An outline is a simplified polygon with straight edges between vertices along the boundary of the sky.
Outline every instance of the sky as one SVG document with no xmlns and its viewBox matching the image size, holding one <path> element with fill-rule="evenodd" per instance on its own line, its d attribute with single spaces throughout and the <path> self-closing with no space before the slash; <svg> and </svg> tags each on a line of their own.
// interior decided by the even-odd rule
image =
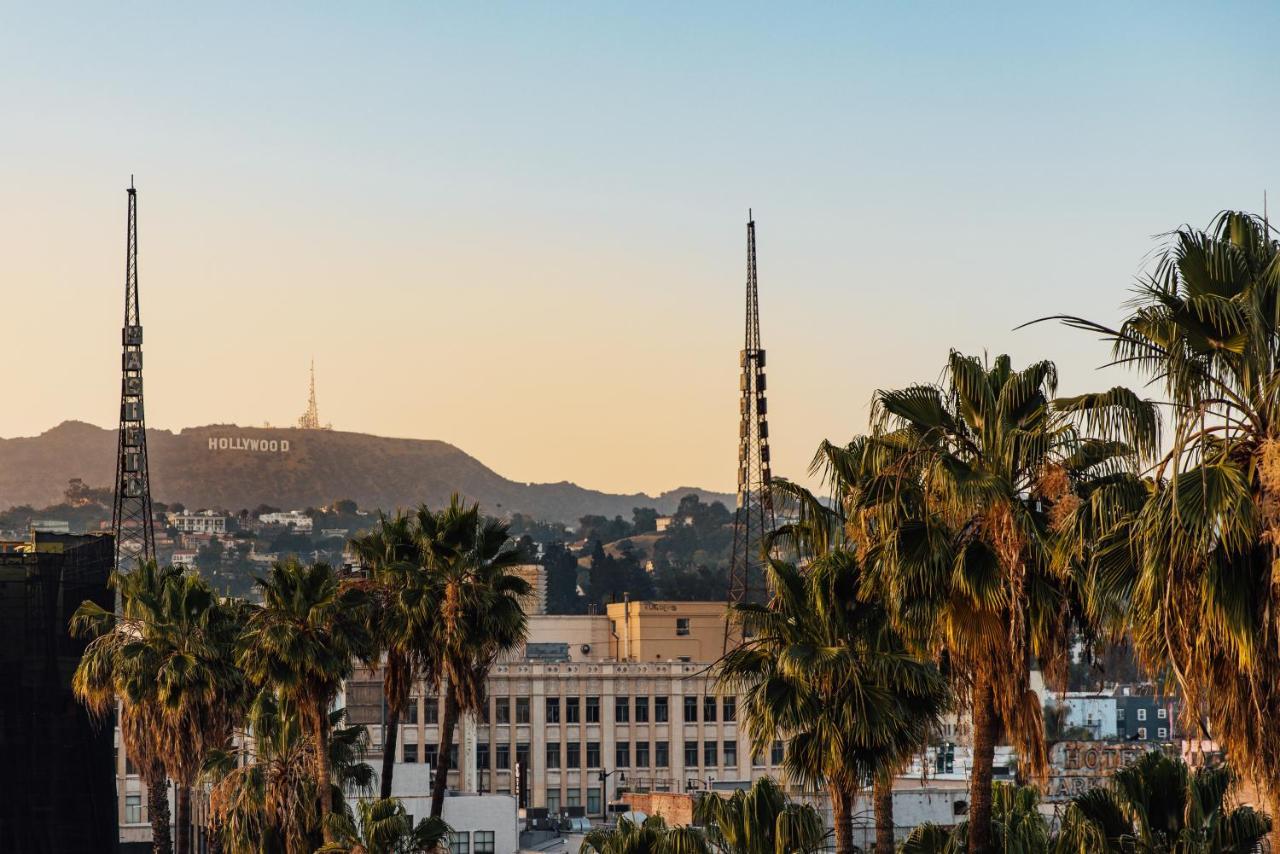
<svg viewBox="0 0 1280 854">
<path fill-rule="evenodd" d="M 0 437 L 35 435 L 68 418 L 114 427 L 118 402 L 126 192 L 131 173 L 139 191 L 140 274 L 149 427 L 292 424 L 306 407 L 308 361 L 315 358 L 320 415 L 337 429 L 449 441 L 515 481 L 570 481 L 610 491 L 734 488 L 747 209 L 754 208 L 775 473 L 802 479 L 817 443 L 863 432 L 874 390 L 937 379 L 950 349 L 1056 361 L 1067 393 L 1138 380 L 1105 370 L 1106 346 L 1077 331 L 1021 323 L 1060 311 L 1115 321 L 1159 235 L 1185 222 L 1202 227 L 1222 208 L 1260 210 L 1265 189 L 1280 197 L 1280 66 L 1274 50 L 1280 3 L 1059 3 L 550 3 L 0 4 L 0 277 L 7 358 Z"/>
</svg>

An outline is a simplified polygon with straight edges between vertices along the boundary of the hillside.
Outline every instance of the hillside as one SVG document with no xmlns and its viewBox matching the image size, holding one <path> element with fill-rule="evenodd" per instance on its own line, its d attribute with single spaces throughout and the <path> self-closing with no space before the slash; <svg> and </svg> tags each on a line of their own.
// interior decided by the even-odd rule
<svg viewBox="0 0 1280 854">
<path fill-rule="evenodd" d="M 732 496 L 690 488 L 675 489 L 654 497 L 643 494 L 619 495 L 585 489 L 571 483 L 524 484 L 504 478 L 458 448 L 442 441 L 387 438 L 349 432 L 209 425 L 180 431 L 148 430 L 153 497 L 160 502 L 181 502 L 191 507 L 251 508 L 263 503 L 289 508 L 319 506 L 346 497 L 367 508 L 408 507 L 424 501 L 437 506 L 456 490 L 496 513 L 520 512 L 549 521 L 571 522 L 588 513 L 630 516 L 633 507 L 650 506 L 669 514 L 684 494 L 697 493 L 706 501 L 719 500 L 731 506 Z M 109 486 L 114 478 L 116 432 L 81 422 L 67 421 L 36 437 L 0 439 L 0 508 L 23 504 L 39 507 L 59 502 L 69 479 L 78 478 L 93 486 Z"/>
</svg>

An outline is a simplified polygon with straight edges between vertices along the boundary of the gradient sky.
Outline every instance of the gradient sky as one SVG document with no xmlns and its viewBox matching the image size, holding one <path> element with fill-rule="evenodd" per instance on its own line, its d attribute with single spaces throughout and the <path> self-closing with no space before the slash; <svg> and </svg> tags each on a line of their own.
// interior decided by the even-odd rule
<svg viewBox="0 0 1280 854">
<path fill-rule="evenodd" d="M 746 208 L 756 209 L 775 472 L 801 476 L 818 441 L 861 432 L 873 390 L 936 378 L 949 348 L 1057 360 L 1068 392 L 1127 379 L 1094 372 L 1106 350 L 1085 335 L 1051 327 L 1012 331 L 1018 323 L 1059 310 L 1114 320 L 1155 234 L 1187 222 L 1203 226 L 1220 208 L 1260 208 L 1264 188 L 1280 196 L 1279 3 L 683 4 L 215 4 L 13 5 L 0 9 L 0 275 L 7 359 L 0 436 L 34 435 L 69 417 L 115 426 L 126 184 L 137 173 L 149 426 L 171 428 L 219 422 L 291 424 L 305 407 L 307 360 L 316 357 L 321 415 L 340 429 L 449 440 L 515 480 L 563 480 L 614 491 L 734 485 Z"/>
</svg>

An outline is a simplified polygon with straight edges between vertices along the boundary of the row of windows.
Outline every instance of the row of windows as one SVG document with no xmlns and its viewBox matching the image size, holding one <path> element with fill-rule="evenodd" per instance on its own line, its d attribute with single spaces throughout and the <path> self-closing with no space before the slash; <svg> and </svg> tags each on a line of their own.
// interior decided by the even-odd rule
<svg viewBox="0 0 1280 854">
<path fill-rule="evenodd" d="M 670 742 L 618 741 L 615 745 L 613 768 L 670 768 Z M 545 745 L 545 768 L 550 769 L 566 769 L 603 768 L 600 742 L 586 742 L 584 763 L 584 745 L 576 740 L 567 743 L 549 742 Z M 738 762 L 738 745 L 736 740 L 698 742 L 691 740 L 684 742 L 684 766 L 699 767 L 699 756 L 703 767 L 736 766 Z M 527 768 L 531 759 L 529 743 L 516 743 L 513 755 L 511 743 L 503 742 L 492 745 L 482 742 L 476 745 L 477 768 L 483 769 L 510 770 L 513 761 Z M 438 757 L 438 746 L 434 744 L 422 745 L 422 761 L 434 766 Z M 419 745 L 405 743 L 403 747 L 403 761 L 407 763 L 419 762 Z M 784 748 L 781 741 L 772 744 L 770 763 L 776 767 L 783 762 Z M 457 747 L 455 743 L 451 753 L 453 767 L 457 766 Z"/>
<path fill-rule="evenodd" d="M 449 847 L 451 854 L 495 854 L 496 846 L 495 831 L 484 831 L 479 830 L 472 832 L 463 831 L 449 832 Z"/>
<path fill-rule="evenodd" d="M 590 814 L 599 814 L 602 810 L 601 789 L 597 788 L 587 788 L 586 812 Z M 560 793 L 558 789 L 548 789 L 546 799 L 546 805 L 549 812 L 554 815 L 560 812 L 561 806 Z M 576 789 L 569 789 L 566 794 L 564 806 L 569 807 L 577 807 L 582 806 L 581 792 Z"/>
<path fill-rule="evenodd" d="M 563 721 L 561 697 L 549 697 L 545 699 L 545 723 L 601 723 L 600 696 L 583 697 L 566 697 L 563 703 Z M 651 721 L 658 723 L 669 722 L 669 697 L 661 696 L 652 698 L 652 710 L 649 697 L 617 696 L 614 700 L 614 721 L 618 723 L 647 723 Z M 682 720 L 689 723 L 698 722 L 700 707 L 703 722 L 716 722 L 718 714 L 724 722 L 735 722 L 737 713 L 736 697 L 705 696 L 685 695 Z M 530 724 L 530 700 L 527 696 L 514 698 L 500 697 L 494 700 L 492 722 L 499 724 Z M 428 697 L 423 705 L 422 724 L 439 724 L 439 705 L 436 697 Z M 406 710 L 406 723 L 415 725 L 419 723 L 419 705 L 411 700 Z M 481 709 L 482 723 L 491 723 L 489 705 L 485 704 Z"/>
</svg>

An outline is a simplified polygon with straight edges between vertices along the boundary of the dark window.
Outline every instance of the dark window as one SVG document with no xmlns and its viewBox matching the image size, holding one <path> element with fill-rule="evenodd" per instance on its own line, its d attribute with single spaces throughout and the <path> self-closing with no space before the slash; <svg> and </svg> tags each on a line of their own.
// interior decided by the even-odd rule
<svg viewBox="0 0 1280 854">
<path fill-rule="evenodd" d="M 723 752 L 724 766 L 729 767 L 736 766 L 738 761 L 737 756 L 737 744 L 736 740 L 727 740 L 723 742 Z"/>
<path fill-rule="evenodd" d="M 676 618 L 676 636 L 690 636 L 690 622 L 689 618 Z"/>
<path fill-rule="evenodd" d="M 723 699 L 723 720 L 726 722 L 732 722 L 736 721 L 736 697 L 732 696 L 728 696 Z"/>
<path fill-rule="evenodd" d="M 599 742 L 588 742 L 586 748 L 587 768 L 601 768 L 601 754 Z"/>
<path fill-rule="evenodd" d="M 517 724 L 526 724 L 530 723 L 530 702 L 528 697 L 521 697 L 515 699 L 515 718 Z"/>
<path fill-rule="evenodd" d="M 600 698 L 597 696 L 588 696 L 586 699 L 586 723 L 600 723 Z"/>
<path fill-rule="evenodd" d="M 405 711 L 406 713 L 404 722 L 408 724 L 414 725 L 418 724 L 419 718 L 419 710 L 417 698 L 410 697 L 406 705 Z"/>
<path fill-rule="evenodd" d="M 561 756 L 561 747 L 560 742 L 547 742 L 545 747 L 546 767 L 549 769 L 556 769 L 560 768 Z"/>
<path fill-rule="evenodd" d="M 449 840 L 450 854 L 469 854 L 470 850 L 470 836 L 469 832 L 464 831 L 462 832 L 449 832 Z"/>
<path fill-rule="evenodd" d="M 654 766 L 658 768 L 665 768 L 669 767 L 669 743 L 665 741 L 657 741 L 654 746 Z"/>
<path fill-rule="evenodd" d="M 703 718 L 704 722 L 713 722 L 716 720 L 717 706 L 717 701 L 715 696 L 705 696 L 703 700 Z"/>
<path fill-rule="evenodd" d="M 439 720 L 439 703 L 437 697 L 426 697 L 424 700 L 424 724 L 438 724 Z"/>
<path fill-rule="evenodd" d="M 586 810 L 588 814 L 598 814 L 602 812 L 601 795 L 601 788 L 589 788 L 587 792 L 587 803 Z"/>
<path fill-rule="evenodd" d="M 459 746 L 456 742 L 450 746 L 449 756 L 450 762 L 450 767 L 455 770 L 459 768 L 458 756 L 459 758 Z"/>
<path fill-rule="evenodd" d="M 481 722 L 487 724 L 491 723 L 491 713 L 489 700 L 487 699 L 481 704 L 480 711 Z"/>
<path fill-rule="evenodd" d="M 403 761 L 406 763 L 416 763 L 418 760 L 418 744 L 403 744 Z"/>
<path fill-rule="evenodd" d="M 565 699 L 565 722 L 575 724 L 580 722 L 580 698 L 574 697 L 570 697 Z"/>
<path fill-rule="evenodd" d="M 500 770 L 510 769 L 510 744 L 504 742 L 496 745 L 496 760 L 495 767 Z"/>
<path fill-rule="evenodd" d="M 423 762 L 435 769 L 438 765 L 439 754 L 438 751 L 438 745 L 433 743 L 424 745 L 423 756 Z"/>
<path fill-rule="evenodd" d="M 509 696 L 496 699 L 495 710 L 495 722 L 498 724 L 508 724 L 511 722 L 510 713 L 511 709 Z"/>
<path fill-rule="evenodd" d="M 571 741 L 566 744 L 566 760 L 565 767 L 569 769 L 579 769 L 581 766 L 581 744 L 577 741 Z"/>
<path fill-rule="evenodd" d="M 698 698 L 695 696 L 684 696 L 684 721 L 687 723 L 697 721 Z"/>
<path fill-rule="evenodd" d="M 698 742 L 694 741 L 685 741 L 684 746 L 684 765 L 688 768 L 695 768 L 699 765 L 698 756 Z"/>
<path fill-rule="evenodd" d="M 486 770 L 490 769 L 490 744 L 487 742 L 480 742 L 476 744 L 477 767 L 480 770 Z"/>
<path fill-rule="evenodd" d="M 623 696 L 619 696 L 615 698 L 615 722 L 620 723 L 624 723 L 629 722 L 629 697 Z"/>
<path fill-rule="evenodd" d="M 636 697 L 635 700 L 634 718 L 636 723 L 647 723 L 649 720 L 649 697 Z"/>
<path fill-rule="evenodd" d="M 473 835 L 473 846 L 472 850 L 473 854 L 495 854 L 496 848 L 496 831 L 488 831 L 476 830 Z"/>
<path fill-rule="evenodd" d="M 545 702 L 546 723 L 560 723 L 560 702 L 559 698 L 552 698 L 548 697 Z"/>
<path fill-rule="evenodd" d="M 718 744 L 714 741 L 708 741 L 703 743 L 703 753 L 704 765 L 709 768 L 714 767 L 718 765 Z"/>
<path fill-rule="evenodd" d="M 519 766 L 526 769 L 530 767 L 530 747 L 528 743 L 517 743 L 516 748 L 516 761 Z"/>
<path fill-rule="evenodd" d="M 615 768 L 626 768 L 630 767 L 631 758 L 630 753 L 630 741 L 619 741 L 615 743 Z"/>
<path fill-rule="evenodd" d="M 646 741 L 638 741 L 635 745 L 635 764 L 637 768 L 648 768 L 650 765 L 650 744 Z"/>
<path fill-rule="evenodd" d="M 669 721 L 668 702 L 668 697 L 664 696 L 654 697 L 654 720 L 658 723 L 665 723 Z"/>
<path fill-rule="evenodd" d="M 782 765 L 784 758 L 785 750 L 783 741 L 778 740 L 774 741 L 771 749 L 770 764 L 776 766 Z"/>
</svg>

